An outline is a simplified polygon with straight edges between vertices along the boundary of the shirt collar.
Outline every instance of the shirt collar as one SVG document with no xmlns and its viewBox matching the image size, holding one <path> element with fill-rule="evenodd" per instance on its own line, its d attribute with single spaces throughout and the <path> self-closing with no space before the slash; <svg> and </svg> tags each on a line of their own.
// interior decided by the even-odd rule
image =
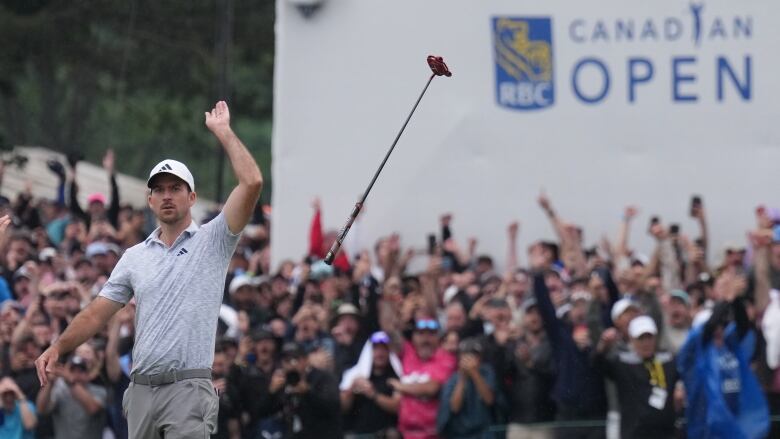
<svg viewBox="0 0 780 439">
<path fill-rule="evenodd" d="M 145 245 L 149 246 L 152 242 L 156 242 L 164 246 L 165 245 L 159 238 L 161 231 L 161 227 L 158 226 L 144 241 Z M 182 235 L 187 235 L 185 236 L 190 237 L 193 235 L 199 230 L 199 227 L 193 220 L 190 224 L 174 242 L 174 244 L 180 240 Z"/>
</svg>

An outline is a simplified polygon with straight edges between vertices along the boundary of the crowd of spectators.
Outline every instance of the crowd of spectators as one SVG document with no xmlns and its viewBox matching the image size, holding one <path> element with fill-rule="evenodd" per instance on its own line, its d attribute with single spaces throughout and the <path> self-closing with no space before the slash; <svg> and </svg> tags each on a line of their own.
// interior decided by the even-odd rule
<svg viewBox="0 0 780 439">
<path fill-rule="evenodd" d="M 747 231 L 745 242 L 717 251 L 709 241 L 704 203 L 695 196 L 688 212 L 701 225 L 696 236 L 685 236 L 677 227 L 653 218 L 648 231 L 657 245 L 645 256 L 629 243 L 638 208 L 626 207 L 614 241 L 586 248 L 583 229 L 557 212 L 544 193 L 537 199 L 558 239 L 547 241 L 524 237 L 527 251 L 520 257 L 520 223 L 507 225 L 506 265 L 499 272 L 491 255 L 480 253 L 477 239 L 457 237 L 454 217 L 443 214 L 427 249 L 404 248 L 400 235 L 390 234 L 373 243 L 351 243 L 330 267 L 322 261 L 336 233 L 322 230 L 320 202 L 313 202 L 308 255 L 270 266 L 270 222 L 261 207 L 243 234 L 230 265 L 223 294 L 212 374 L 220 399 L 217 438 L 336 438 L 340 437 L 429 438 L 594 438 L 607 437 L 609 419 L 617 420 L 608 434 L 626 438 L 722 437 L 741 438 L 780 437 L 779 425 L 769 420 L 780 412 L 780 211 L 758 206 L 755 230 Z M 103 163 L 111 185 L 108 196 L 90 193 L 87 206 L 79 206 L 76 161 L 47 163 L 61 183 L 53 199 L 35 199 L 28 188 L 12 200 L 0 197 L 0 259 L 0 438 L 127 438 L 122 401 L 133 367 L 134 301 L 122 309 L 100 335 L 81 346 L 58 366 L 54 383 L 41 389 L 33 362 L 101 288 L 125 249 L 143 242 L 154 228 L 144 211 L 122 205 L 114 173 L 114 156 L 109 150 Z M 428 265 L 420 272 L 411 272 L 409 261 L 423 253 Z"/>
</svg>

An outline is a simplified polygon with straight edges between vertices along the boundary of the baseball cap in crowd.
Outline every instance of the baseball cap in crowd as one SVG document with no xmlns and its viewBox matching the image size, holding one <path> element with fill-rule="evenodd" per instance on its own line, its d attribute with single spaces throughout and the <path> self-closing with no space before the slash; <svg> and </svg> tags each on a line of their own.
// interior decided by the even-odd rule
<svg viewBox="0 0 780 439">
<path fill-rule="evenodd" d="M 14 281 L 20 278 L 32 279 L 31 274 L 27 267 L 23 265 L 18 269 L 15 271 L 12 277 Z"/>
<path fill-rule="evenodd" d="M 56 249 L 51 247 L 48 247 L 43 249 L 39 252 L 38 259 L 41 261 L 47 261 L 52 259 L 57 255 L 57 251 Z"/>
<path fill-rule="evenodd" d="M 584 290 L 578 290 L 574 292 L 573 292 L 570 297 L 571 302 L 573 303 L 580 300 L 589 301 L 592 299 L 592 295 L 588 292 Z"/>
<path fill-rule="evenodd" d="M 286 342 L 283 346 L 281 352 L 281 357 L 284 359 L 301 358 L 306 356 L 306 353 L 303 347 L 299 344 L 295 342 Z"/>
<path fill-rule="evenodd" d="M 337 318 L 342 316 L 347 315 L 359 316 L 360 314 L 358 308 L 354 305 L 350 303 L 344 303 L 339 306 L 336 314 Z"/>
<path fill-rule="evenodd" d="M 370 338 L 371 343 L 374 345 L 378 344 L 382 344 L 389 345 L 390 343 L 390 339 L 388 335 L 384 332 L 383 331 L 379 331 L 374 333 L 373 333 Z"/>
<path fill-rule="evenodd" d="M 87 201 L 89 205 L 93 204 L 94 203 L 99 203 L 105 205 L 106 203 L 106 197 L 101 193 L 92 193 L 87 197 Z"/>
<path fill-rule="evenodd" d="M 656 324 L 653 319 L 648 316 L 639 316 L 630 321 L 628 329 L 629 336 L 633 339 L 638 338 L 645 334 L 650 334 L 655 335 L 658 333 Z"/>
<path fill-rule="evenodd" d="M 482 356 L 483 348 L 481 344 L 478 339 L 471 337 L 473 338 L 468 338 L 461 341 L 458 346 L 459 353 L 468 353 Z"/>
<path fill-rule="evenodd" d="M 104 242 L 97 241 L 99 242 L 94 242 L 88 245 L 85 252 L 85 257 L 89 259 L 95 256 L 108 254 L 109 248 L 107 244 Z"/>
<path fill-rule="evenodd" d="M 630 308 L 634 308 L 638 311 L 640 310 L 638 304 L 629 298 L 623 298 L 615 302 L 611 310 L 611 318 L 613 322 L 617 320 L 620 316 Z"/>
<path fill-rule="evenodd" d="M 521 305 L 523 312 L 528 312 L 529 309 L 533 307 L 537 307 L 538 305 L 536 299 L 532 297 L 533 298 L 526 299 Z"/>
<path fill-rule="evenodd" d="M 414 329 L 417 331 L 433 331 L 437 332 L 440 328 L 439 322 L 433 319 L 428 318 L 426 319 L 420 319 L 416 321 Z"/>
<path fill-rule="evenodd" d="M 228 290 L 230 294 L 234 294 L 237 290 L 245 286 L 252 286 L 253 284 L 251 277 L 244 275 L 240 275 L 234 277 L 230 282 Z"/>
<path fill-rule="evenodd" d="M 259 342 L 265 340 L 275 340 L 273 335 L 270 331 L 263 329 L 255 329 L 250 334 L 250 339 L 254 342 Z"/>
<path fill-rule="evenodd" d="M 689 308 L 691 304 L 689 295 L 684 291 L 680 290 L 672 290 L 670 294 L 670 299 L 676 299 L 681 301 L 685 305 Z"/>
<path fill-rule="evenodd" d="M 170 159 L 165 159 L 156 165 L 152 170 L 147 181 L 147 186 L 151 188 L 150 184 L 152 179 L 157 175 L 165 173 L 174 175 L 188 184 L 191 191 L 195 191 L 194 180 L 193 176 L 187 167 L 182 163 L 178 161 Z"/>
</svg>

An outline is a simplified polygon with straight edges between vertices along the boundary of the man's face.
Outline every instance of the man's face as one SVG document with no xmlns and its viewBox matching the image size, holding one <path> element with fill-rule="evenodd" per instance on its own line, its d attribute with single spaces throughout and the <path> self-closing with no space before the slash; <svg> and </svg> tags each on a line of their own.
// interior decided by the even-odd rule
<svg viewBox="0 0 780 439">
<path fill-rule="evenodd" d="M 418 356 L 421 360 L 426 361 L 432 358 L 438 346 L 438 337 L 436 331 L 430 330 L 415 330 L 412 337 L 412 341 Z"/>
<path fill-rule="evenodd" d="M 27 277 L 19 277 L 14 284 L 13 288 L 17 298 L 21 298 L 25 296 L 29 293 L 29 289 L 30 281 Z"/>
<path fill-rule="evenodd" d="M 673 328 L 681 328 L 686 327 L 689 323 L 690 318 L 689 313 L 689 309 L 681 300 L 673 299 L 669 301 L 668 307 L 669 317 L 669 322 Z"/>
<path fill-rule="evenodd" d="M 212 376 L 216 378 L 226 377 L 228 370 L 228 364 L 227 357 L 224 352 L 218 352 L 220 353 L 215 353 L 212 368 Z"/>
<path fill-rule="evenodd" d="M 253 296 L 254 291 L 252 286 L 247 285 L 239 288 L 235 291 L 232 297 L 232 301 L 237 305 L 237 307 L 244 310 L 253 308 L 254 303 Z"/>
<path fill-rule="evenodd" d="M 359 330 L 360 324 L 356 316 L 352 315 L 344 315 L 339 318 L 338 324 L 343 328 L 346 333 L 350 338 L 354 338 L 357 334 Z"/>
<path fill-rule="evenodd" d="M 48 347 L 52 340 L 52 330 L 50 326 L 44 322 L 40 322 L 32 326 L 32 334 L 35 340 L 39 347 Z"/>
<path fill-rule="evenodd" d="M 90 283 L 94 282 L 97 276 L 96 272 L 94 268 L 91 263 L 81 262 L 76 269 L 76 277 L 80 282 L 85 283 Z"/>
<path fill-rule="evenodd" d="M 317 334 L 319 327 L 318 320 L 313 316 L 311 316 L 306 318 L 301 321 L 297 328 L 298 332 L 298 337 L 295 337 L 300 341 L 302 341 L 314 339 Z"/>
<path fill-rule="evenodd" d="M 573 324 L 582 324 L 586 323 L 588 311 L 590 305 L 590 301 L 582 299 L 578 299 L 572 303 L 572 308 L 570 312 L 570 318 Z"/>
<path fill-rule="evenodd" d="M 170 174 L 160 174 L 155 176 L 151 183 L 151 190 L 148 199 L 149 206 L 159 221 L 165 224 L 176 224 L 187 218 L 190 212 L 190 208 L 194 205 L 196 198 L 196 194 L 188 190 L 188 185 L 182 180 Z"/>
<path fill-rule="evenodd" d="M 93 218 L 101 218 L 105 217 L 106 210 L 105 206 L 102 202 L 98 201 L 94 201 L 90 203 L 88 208 L 90 216 Z"/>
<path fill-rule="evenodd" d="M 465 311 L 462 306 L 458 302 L 458 304 L 449 305 L 446 309 L 446 330 L 460 330 L 465 326 L 466 322 L 466 316 Z"/>
<path fill-rule="evenodd" d="M 514 278 L 509 284 L 508 289 L 508 294 L 522 300 L 526 295 L 529 290 L 529 281 L 528 276 L 524 273 L 518 273 Z"/>
<path fill-rule="evenodd" d="M 656 336 L 648 333 L 647 334 L 643 334 L 639 337 L 631 340 L 632 347 L 639 357 L 643 359 L 649 359 L 653 357 L 655 353 L 656 347 Z"/>
<path fill-rule="evenodd" d="M 89 382 L 89 371 L 91 364 L 89 363 L 85 363 L 80 365 L 70 364 L 68 367 L 72 378 L 75 383 L 85 384 Z"/>
<path fill-rule="evenodd" d="M 745 254 L 744 250 L 738 249 L 730 249 L 726 251 L 726 261 L 727 265 L 732 266 L 739 266 L 743 264 Z"/>
<path fill-rule="evenodd" d="M 5 409 L 10 411 L 14 409 L 16 397 L 13 391 L 4 391 L 1 396 L 2 400 L 2 404 Z"/>
<path fill-rule="evenodd" d="M 273 360 L 276 348 L 275 340 L 269 339 L 264 339 L 255 343 L 254 350 L 256 356 L 258 361 L 265 362 Z"/>
<path fill-rule="evenodd" d="M 533 306 L 526 310 L 523 320 L 523 324 L 528 332 L 533 333 L 539 333 L 542 329 L 542 320 L 537 307 Z"/>
<path fill-rule="evenodd" d="M 389 350 L 387 345 L 383 344 L 373 344 L 373 363 L 374 367 L 385 368 L 389 363 Z"/>
<path fill-rule="evenodd" d="M 8 255 L 18 262 L 21 262 L 28 258 L 31 251 L 30 245 L 28 241 L 24 239 L 16 239 L 10 242 L 8 251 Z"/>
<path fill-rule="evenodd" d="M 545 276 L 545 283 L 547 287 L 551 294 L 562 292 L 564 288 L 564 285 L 561 279 L 557 274 L 553 273 L 547 273 Z"/>
<path fill-rule="evenodd" d="M 511 309 L 507 306 L 503 306 L 499 307 L 492 307 L 488 308 L 487 313 L 487 320 L 494 325 L 495 329 L 506 329 L 510 325 L 512 317 Z"/>
</svg>

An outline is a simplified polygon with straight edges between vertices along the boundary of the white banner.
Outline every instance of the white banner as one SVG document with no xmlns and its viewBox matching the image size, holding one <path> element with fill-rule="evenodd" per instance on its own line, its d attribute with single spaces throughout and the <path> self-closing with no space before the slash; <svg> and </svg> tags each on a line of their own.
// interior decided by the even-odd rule
<svg viewBox="0 0 780 439">
<path fill-rule="evenodd" d="M 278 0 L 273 153 L 273 260 L 298 259 L 306 252 L 311 198 L 322 197 L 325 228 L 339 229 L 373 174 L 431 72 L 424 61 L 428 54 L 443 55 L 454 77 L 435 79 L 368 199 L 366 215 L 361 220 L 361 240 L 370 248 L 376 237 L 398 231 L 405 244 L 425 248 L 426 234 L 436 231 L 439 213 L 454 212 L 453 228 L 458 238 L 479 237 L 478 251 L 504 260 L 506 225 L 515 218 L 521 220 L 521 245 L 553 233 L 535 200 L 544 187 L 561 216 L 584 226 L 586 243 L 595 244 L 605 233 L 614 238 L 625 205 L 637 203 L 641 211 L 631 241 L 646 254 L 653 246 L 646 232 L 648 217 L 658 214 L 665 223 L 681 223 L 683 233 L 694 235 L 698 232 L 687 211 L 691 194 L 702 194 L 716 252 L 725 241 L 744 242 L 746 230 L 754 225 L 753 210 L 757 204 L 778 205 L 774 180 L 780 159 L 780 124 L 778 120 L 780 61 L 775 50 L 780 41 L 780 3 L 773 0 L 585 0 L 581 1 L 367 0 L 328 0 L 306 18 L 294 0 Z"/>
</svg>

